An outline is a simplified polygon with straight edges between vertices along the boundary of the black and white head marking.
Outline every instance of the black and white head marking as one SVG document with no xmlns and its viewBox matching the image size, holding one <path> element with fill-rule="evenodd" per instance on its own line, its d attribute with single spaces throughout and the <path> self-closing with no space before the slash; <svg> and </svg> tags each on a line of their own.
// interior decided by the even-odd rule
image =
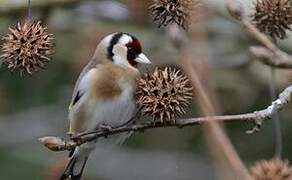
<svg viewBox="0 0 292 180">
<path fill-rule="evenodd" d="M 112 35 L 107 51 L 108 57 L 108 58 L 116 64 L 119 65 L 124 66 L 128 66 L 136 68 L 138 63 L 150 63 L 150 62 L 147 58 L 142 52 L 142 48 L 140 43 L 138 39 L 132 35 L 127 33 L 116 33 Z"/>
<path fill-rule="evenodd" d="M 113 57 L 114 55 L 113 50 L 114 46 L 118 43 L 120 39 L 123 35 L 124 34 L 120 32 L 115 34 L 114 35 L 113 34 L 109 43 L 109 45 L 107 49 L 107 54 L 109 59 L 113 61 Z"/>
</svg>

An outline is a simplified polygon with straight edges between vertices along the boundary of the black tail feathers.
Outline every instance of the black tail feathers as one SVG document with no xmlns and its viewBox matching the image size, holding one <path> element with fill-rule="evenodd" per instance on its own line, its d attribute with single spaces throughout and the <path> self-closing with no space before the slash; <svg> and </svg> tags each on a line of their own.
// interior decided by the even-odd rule
<svg viewBox="0 0 292 180">
<path fill-rule="evenodd" d="M 80 180 L 85 166 L 87 161 L 88 157 L 85 157 L 81 158 L 77 156 L 78 157 L 73 156 L 70 160 L 64 172 L 60 178 L 59 180 L 64 180 L 68 179 L 75 180 Z"/>
</svg>

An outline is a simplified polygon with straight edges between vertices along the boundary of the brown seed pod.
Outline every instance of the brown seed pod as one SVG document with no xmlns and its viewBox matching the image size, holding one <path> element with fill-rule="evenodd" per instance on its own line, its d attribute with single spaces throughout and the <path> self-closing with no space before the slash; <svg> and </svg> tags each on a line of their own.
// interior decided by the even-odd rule
<svg viewBox="0 0 292 180">
<path fill-rule="evenodd" d="M 149 8 L 154 21 L 158 23 L 159 27 L 163 25 L 163 26 L 167 26 L 170 23 L 174 22 L 185 29 L 188 29 L 189 23 L 190 25 L 190 20 L 191 14 L 194 9 L 196 3 L 192 0 L 153 0 L 152 6 L 151 4 Z"/>
<path fill-rule="evenodd" d="M 257 162 L 250 170 L 251 175 L 253 178 L 253 180 L 292 180 L 292 166 L 290 165 L 288 160 L 273 159 L 269 161 L 267 161 L 265 160 Z"/>
<path fill-rule="evenodd" d="M 287 37 L 286 32 L 287 30 L 291 30 L 292 18 L 292 10 L 291 1 L 289 0 L 256 0 L 255 7 L 255 12 L 252 16 L 252 20 L 253 22 L 260 31 L 270 36 L 274 39 L 279 38 L 279 39 L 283 39 Z"/>
<path fill-rule="evenodd" d="M 152 121 L 160 120 L 162 123 L 171 122 L 175 123 L 176 117 L 180 115 L 185 113 L 184 109 L 189 103 L 189 101 L 192 97 L 192 89 L 189 85 L 189 79 L 184 75 L 180 74 L 180 71 L 169 68 L 166 68 L 163 70 L 156 68 L 153 74 L 145 74 L 145 77 L 138 79 L 137 88 L 137 104 L 141 107 L 141 111 L 143 115 L 148 115 L 152 117 Z"/>
<path fill-rule="evenodd" d="M 1 55 L 1 59 L 3 59 L 3 63 L 6 64 L 8 69 L 12 72 L 16 70 L 20 71 L 20 75 L 26 74 L 30 74 L 44 68 L 46 63 L 50 61 L 50 56 L 53 52 L 53 35 L 48 33 L 47 28 L 42 26 L 40 21 L 36 22 L 25 21 L 23 25 L 19 24 L 14 28 L 9 28 L 10 33 L 3 37 L 4 42 L 2 46 L 3 55 Z"/>
</svg>

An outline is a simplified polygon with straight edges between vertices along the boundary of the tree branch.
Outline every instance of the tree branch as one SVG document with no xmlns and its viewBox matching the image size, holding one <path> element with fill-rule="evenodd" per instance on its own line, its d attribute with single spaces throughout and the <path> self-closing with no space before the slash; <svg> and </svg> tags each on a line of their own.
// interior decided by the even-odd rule
<svg viewBox="0 0 292 180">
<path fill-rule="evenodd" d="M 122 127 L 114 129 L 103 130 L 99 130 L 95 131 L 82 133 L 77 135 L 73 136 L 69 142 L 66 142 L 57 137 L 44 137 L 39 139 L 41 143 L 51 150 L 56 151 L 72 150 L 77 146 L 84 144 L 84 143 L 96 140 L 101 137 L 106 137 L 117 134 L 127 132 L 142 132 L 148 129 L 152 129 L 166 127 L 175 127 L 182 128 L 188 126 L 192 126 L 199 125 L 206 122 L 211 121 L 255 121 L 257 126 L 253 129 L 246 133 L 252 133 L 258 131 L 263 121 L 271 118 L 273 114 L 284 108 L 291 100 L 292 88 L 292 84 L 282 92 L 279 96 L 279 98 L 272 102 L 272 104 L 265 109 L 257 111 L 250 113 L 234 115 L 213 116 L 207 117 L 203 117 L 184 119 L 180 119 L 176 120 L 176 123 L 163 124 L 159 123 L 140 124 L 134 125 L 127 127 Z"/>
<path fill-rule="evenodd" d="M 267 50 L 265 51 L 269 51 L 271 52 L 269 53 L 273 55 L 265 56 L 259 56 L 263 54 L 257 54 L 253 53 L 256 51 L 251 51 L 253 55 L 257 56 L 256 60 L 258 60 L 262 63 L 266 65 L 278 68 L 286 68 L 284 69 L 292 68 L 292 56 L 291 56 L 277 47 L 268 36 L 263 33 L 260 32 L 250 21 L 250 20 L 246 14 L 245 16 L 244 10 L 241 4 L 241 3 L 236 0 L 225 0 L 226 6 L 228 10 L 232 17 L 239 21 L 245 31 L 246 31 L 256 40 Z"/>
<path fill-rule="evenodd" d="M 264 34 L 259 31 L 247 18 L 242 18 L 241 23 L 245 30 L 251 34 L 254 38 L 256 40 L 267 50 L 265 51 L 270 51 L 271 56 L 260 56 L 254 53 L 254 51 L 251 51 L 253 55 L 255 55 L 260 62 L 273 67 L 282 68 L 292 68 L 292 57 L 288 54 L 280 49 Z"/>
<path fill-rule="evenodd" d="M 283 58 L 280 58 L 266 48 L 262 46 L 252 46 L 251 48 L 250 46 L 250 51 L 256 58 L 260 62 L 269 66 L 285 69 L 291 69 L 292 67 L 292 57 L 284 52 L 281 52 L 281 57 Z"/>
</svg>

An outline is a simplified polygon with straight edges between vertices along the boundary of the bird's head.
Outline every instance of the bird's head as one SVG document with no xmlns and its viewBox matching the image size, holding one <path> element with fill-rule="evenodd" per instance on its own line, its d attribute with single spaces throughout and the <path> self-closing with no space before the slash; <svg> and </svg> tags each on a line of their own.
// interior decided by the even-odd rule
<svg viewBox="0 0 292 180">
<path fill-rule="evenodd" d="M 152 62 L 143 54 L 141 45 L 138 39 L 132 35 L 127 33 L 121 33 L 123 32 L 119 33 L 114 33 L 107 36 L 102 40 L 98 46 L 97 50 L 95 54 L 97 55 L 97 54 L 105 56 L 103 61 L 108 61 L 113 63 L 119 66 L 132 68 L 137 69 L 138 63 L 146 63 L 148 64 Z M 103 51 L 103 53 L 100 52 Z M 102 62 L 105 63 L 107 62 Z"/>
</svg>

